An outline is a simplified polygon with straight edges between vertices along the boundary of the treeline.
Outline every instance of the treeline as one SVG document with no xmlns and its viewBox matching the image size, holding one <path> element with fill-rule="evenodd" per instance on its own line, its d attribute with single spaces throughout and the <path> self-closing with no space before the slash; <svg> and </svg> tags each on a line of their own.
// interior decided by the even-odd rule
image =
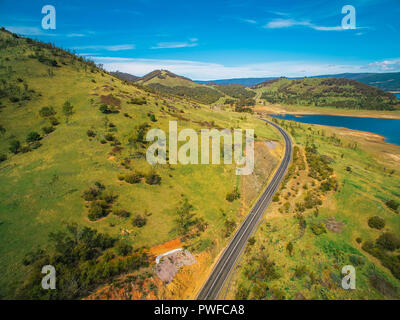
<svg viewBox="0 0 400 320">
<path fill-rule="evenodd" d="M 230 84 L 228 85 L 215 85 L 216 88 L 220 91 L 221 91 L 227 95 L 237 99 L 244 98 L 244 99 L 253 98 L 256 94 L 254 91 L 248 90 L 245 86 L 237 84 Z"/>
<path fill-rule="evenodd" d="M 197 87 L 181 86 L 177 86 L 171 87 L 156 83 L 152 83 L 146 86 L 148 87 L 156 92 L 164 93 L 183 97 L 192 99 L 206 104 L 210 104 L 216 102 L 219 98 L 223 96 L 223 94 L 214 89 L 207 87 Z"/>
</svg>

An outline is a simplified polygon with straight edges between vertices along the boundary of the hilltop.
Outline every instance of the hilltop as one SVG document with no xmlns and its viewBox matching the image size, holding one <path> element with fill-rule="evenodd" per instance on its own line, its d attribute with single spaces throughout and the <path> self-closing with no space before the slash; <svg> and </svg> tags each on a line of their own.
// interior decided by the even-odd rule
<svg viewBox="0 0 400 320">
<path fill-rule="evenodd" d="M 155 70 L 140 78 L 136 83 L 157 92 L 167 94 L 184 97 L 190 99 L 203 103 L 209 104 L 210 103 L 214 103 L 219 99 L 224 96 L 224 94 L 210 86 L 198 84 L 189 79 L 175 74 L 166 70 Z"/>
<path fill-rule="evenodd" d="M 385 92 L 379 89 L 354 80 L 339 78 L 311 78 L 295 79 L 279 78 L 263 82 L 252 88 L 261 94 L 261 99 L 270 104 L 284 104 L 323 107 L 331 107 L 347 109 L 386 110 L 395 110 L 399 109 L 399 103 L 395 96 L 391 93 Z"/>
<path fill-rule="evenodd" d="M 131 74 L 118 71 L 114 71 L 116 72 L 110 72 L 111 75 L 113 75 L 118 78 L 122 80 L 128 81 L 131 82 L 135 82 L 141 78 L 141 77 L 136 76 Z"/>
</svg>

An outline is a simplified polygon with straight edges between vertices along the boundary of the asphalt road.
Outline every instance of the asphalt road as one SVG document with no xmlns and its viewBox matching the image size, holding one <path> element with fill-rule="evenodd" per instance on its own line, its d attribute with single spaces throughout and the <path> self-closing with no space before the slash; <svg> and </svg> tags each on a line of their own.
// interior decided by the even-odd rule
<svg viewBox="0 0 400 320">
<path fill-rule="evenodd" d="M 278 125 L 268 120 L 261 119 L 278 129 L 284 138 L 285 142 L 285 153 L 282 161 L 279 167 L 271 181 L 255 204 L 230 242 L 219 259 L 205 284 L 204 284 L 197 297 L 197 300 L 213 300 L 217 299 L 220 292 L 223 287 L 226 280 L 240 255 L 245 247 L 248 240 L 256 228 L 266 209 L 270 203 L 282 180 L 289 166 L 292 156 L 292 141 L 286 132 Z"/>
</svg>

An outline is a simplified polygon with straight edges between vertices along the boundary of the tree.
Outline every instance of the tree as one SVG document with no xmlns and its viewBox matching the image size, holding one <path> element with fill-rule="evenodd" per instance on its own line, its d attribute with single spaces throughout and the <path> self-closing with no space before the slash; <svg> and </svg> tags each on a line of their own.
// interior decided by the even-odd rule
<svg viewBox="0 0 400 320">
<path fill-rule="evenodd" d="M 150 172 L 146 177 L 146 183 L 150 185 L 154 185 L 158 184 L 158 186 L 161 182 L 161 178 L 158 174 L 154 172 Z"/>
<path fill-rule="evenodd" d="M 32 142 L 39 141 L 41 138 L 40 134 L 34 131 L 32 132 L 30 132 L 27 136 L 26 140 L 28 143 Z"/>
<path fill-rule="evenodd" d="M 372 216 L 368 221 L 368 223 L 369 227 L 374 228 L 379 230 L 380 229 L 384 228 L 385 224 L 385 220 L 382 218 L 378 216 Z"/>
<path fill-rule="evenodd" d="M 147 219 L 141 215 L 139 214 L 137 215 L 136 215 L 132 222 L 133 225 L 140 228 L 144 226 L 147 222 Z"/>
<path fill-rule="evenodd" d="M 57 113 L 55 112 L 53 107 L 51 107 L 45 106 L 47 107 L 42 107 L 39 111 L 39 115 L 44 118 L 51 117 L 55 115 Z"/>
<path fill-rule="evenodd" d="M 9 149 L 12 153 L 16 154 L 20 151 L 21 145 L 19 141 L 18 140 L 14 140 L 10 142 L 10 146 Z"/>
<path fill-rule="evenodd" d="M 293 250 L 293 244 L 291 241 L 287 244 L 286 249 L 288 252 L 290 256 L 292 256 Z"/>
<path fill-rule="evenodd" d="M 132 252 L 132 246 L 124 242 L 120 241 L 116 244 L 115 248 L 118 255 L 122 256 L 126 256 Z"/>
<path fill-rule="evenodd" d="M 73 108 L 74 108 L 69 101 L 66 101 L 63 106 L 63 112 L 66 118 L 66 123 L 70 122 L 69 121 L 69 119 L 73 114 L 74 113 Z"/>
</svg>

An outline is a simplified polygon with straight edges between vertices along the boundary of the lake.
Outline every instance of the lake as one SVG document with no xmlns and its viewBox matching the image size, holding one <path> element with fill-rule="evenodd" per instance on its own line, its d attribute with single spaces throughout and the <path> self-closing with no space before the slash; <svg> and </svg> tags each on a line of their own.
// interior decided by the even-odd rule
<svg viewBox="0 0 400 320">
<path fill-rule="evenodd" d="M 398 98 L 396 99 L 400 99 L 400 93 L 394 93 L 394 95 Z"/>
<path fill-rule="evenodd" d="M 328 126 L 343 127 L 354 130 L 370 132 L 379 134 L 385 137 L 385 141 L 394 144 L 400 145 L 400 119 L 365 118 L 357 117 L 322 115 L 292 115 L 288 114 L 284 115 L 271 115 L 272 117 L 287 120 L 297 121 L 303 123 L 324 125 Z"/>
</svg>

